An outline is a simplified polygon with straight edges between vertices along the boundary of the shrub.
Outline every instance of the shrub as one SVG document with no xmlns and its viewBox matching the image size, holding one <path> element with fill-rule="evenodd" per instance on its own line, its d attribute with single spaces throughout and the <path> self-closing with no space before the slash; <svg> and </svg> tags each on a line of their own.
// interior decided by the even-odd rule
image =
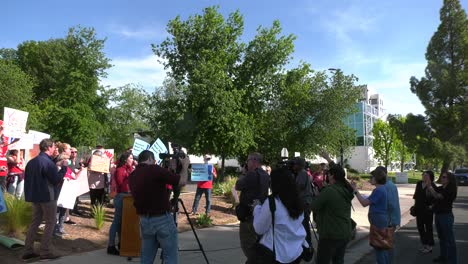
<svg viewBox="0 0 468 264">
<path fill-rule="evenodd" d="M 30 223 L 32 219 L 32 205 L 24 200 L 16 197 L 8 193 L 4 193 L 4 197 L 7 210 L 4 214 L 0 214 L 0 218 L 2 223 L 2 230 L 8 234 L 18 237 L 21 233 L 25 232 Z"/>
<path fill-rule="evenodd" d="M 92 206 L 92 214 L 94 218 L 95 224 L 97 229 L 99 230 L 103 227 L 105 219 L 105 211 L 104 206 L 98 203 L 97 205 Z"/>
<path fill-rule="evenodd" d="M 207 227 L 212 225 L 212 220 L 210 216 L 205 214 L 202 214 L 198 216 L 196 220 L 196 225 L 204 227 Z"/>
<path fill-rule="evenodd" d="M 224 181 L 222 182 L 215 182 L 213 188 L 213 194 L 218 195 L 222 195 L 229 199 L 232 204 L 234 201 L 232 193 L 232 189 L 235 185 L 237 178 L 233 177 L 226 177 Z"/>
</svg>

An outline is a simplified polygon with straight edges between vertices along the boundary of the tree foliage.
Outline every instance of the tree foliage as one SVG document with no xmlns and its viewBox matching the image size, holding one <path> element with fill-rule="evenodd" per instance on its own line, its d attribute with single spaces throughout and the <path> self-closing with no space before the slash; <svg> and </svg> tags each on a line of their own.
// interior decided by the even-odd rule
<svg viewBox="0 0 468 264">
<path fill-rule="evenodd" d="M 462 146 L 466 150 L 468 149 L 467 136 L 468 107 L 466 97 L 468 93 L 468 52 L 468 21 L 466 13 L 461 6 L 459 0 L 445 0 L 440 12 L 440 18 L 441 22 L 437 30 L 432 37 L 427 48 L 426 57 L 428 63 L 425 71 L 426 75 L 419 80 L 414 77 L 410 79 L 411 87 L 411 91 L 417 95 L 426 109 L 426 113 L 435 135 L 445 146 L 442 150 L 444 159 L 443 171 L 447 170 L 451 160 L 450 150 Z"/>
<path fill-rule="evenodd" d="M 274 21 L 271 27 L 258 27 L 256 36 L 250 41 L 245 43 L 240 40 L 243 30 L 243 19 L 239 11 L 230 14 L 226 19 L 218 12 L 216 7 L 205 8 L 202 15 L 194 15 L 183 21 L 179 16 L 167 24 L 168 31 L 171 36 L 159 44 L 153 46 L 153 50 L 162 60 L 166 68 L 170 70 L 169 78 L 164 84 L 152 97 L 152 106 L 157 114 L 150 121 L 153 128 L 161 135 L 167 136 L 169 140 L 180 142 L 189 148 L 191 152 L 199 154 L 208 152 L 223 156 L 244 156 L 248 150 L 256 150 L 262 152 L 268 160 L 274 161 L 279 155 L 282 146 L 306 154 L 320 151 L 320 145 L 339 146 L 338 142 L 352 137 L 350 131 L 343 125 L 342 118 L 349 114 L 358 96 L 354 76 L 346 76 L 338 71 L 330 80 L 324 72 L 314 72 L 306 62 L 296 68 L 285 70 L 294 49 L 293 42 L 295 38 L 292 34 L 284 36 L 279 21 Z"/>
<path fill-rule="evenodd" d="M 376 158 L 383 161 L 385 167 L 388 167 L 389 162 L 395 158 L 395 141 L 397 140 L 396 135 L 396 131 L 391 127 L 389 123 L 379 119 L 374 123 L 372 132 L 374 138 L 373 142 L 373 146 L 375 153 Z"/>
</svg>

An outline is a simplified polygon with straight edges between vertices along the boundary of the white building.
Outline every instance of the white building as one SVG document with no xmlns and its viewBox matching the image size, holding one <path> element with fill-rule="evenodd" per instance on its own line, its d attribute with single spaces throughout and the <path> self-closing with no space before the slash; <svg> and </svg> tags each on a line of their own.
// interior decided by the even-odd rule
<svg viewBox="0 0 468 264">
<path fill-rule="evenodd" d="M 378 119 L 382 119 L 386 117 L 384 106 L 384 101 L 382 96 L 378 94 L 369 94 L 369 91 L 365 85 L 362 88 L 362 99 L 356 104 L 357 112 L 345 118 L 344 122 L 350 127 L 355 130 L 356 134 L 354 145 L 350 150 L 350 153 L 345 158 L 350 167 L 361 172 L 369 172 L 377 166 L 377 161 L 374 157 L 374 150 L 372 147 L 373 138 L 372 133 L 373 125 Z"/>
</svg>

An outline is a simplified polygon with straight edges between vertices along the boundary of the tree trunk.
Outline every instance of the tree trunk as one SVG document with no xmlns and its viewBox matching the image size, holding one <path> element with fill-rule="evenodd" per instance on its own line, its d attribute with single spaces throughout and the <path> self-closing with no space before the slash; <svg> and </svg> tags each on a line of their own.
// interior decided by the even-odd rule
<svg viewBox="0 0 468 264">
<path fill-rule="evenodd" d="M 450 164 L 450 160 L 444 159 L 443 164 L 441 170 L 441 172 L 437 181 L 437 183 L 440 183 L 441 177 L 443 173 L 448 171 Z"/>
<path fill-rule="evenodd" d="M 403 172 L 404 170 L 404 164 L 405 160 L 403 156 L 400 161 L 400 171 Z"/>
<path fill-rule="evenodd" d="M 222 159 L 221 174 L 221 180 L 224 180 L 225 168 L 225 154 L 222 154 Z"/>
</svg>

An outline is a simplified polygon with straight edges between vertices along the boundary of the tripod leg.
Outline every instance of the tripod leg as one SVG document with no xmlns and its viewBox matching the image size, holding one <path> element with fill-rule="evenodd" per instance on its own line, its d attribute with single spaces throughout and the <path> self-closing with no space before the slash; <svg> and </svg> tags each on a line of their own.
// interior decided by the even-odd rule
<svg viewBox="0 0 468 264">
<path fill-rule="evenodd" d="M 200 250 L 202 253 L 207 264 L 209 264 L 209 261 L 204 250 L 196 232 L 192 222 L 187 211 L 185 206 L 182 200 L 180 199 L 178 199 L 179 202 L 182 206 L 185 214 L 190 225 L 194 235 L 196 239 L 199 246 Z"/>
<path fill-rule="evenodd" d="M 312 220 L 309 220 L 311 228 L 313 232 L 317 242 L 318 242 L 318 237 L 316 233 L 315 229 L 313 225 Z"/>
</svg>

